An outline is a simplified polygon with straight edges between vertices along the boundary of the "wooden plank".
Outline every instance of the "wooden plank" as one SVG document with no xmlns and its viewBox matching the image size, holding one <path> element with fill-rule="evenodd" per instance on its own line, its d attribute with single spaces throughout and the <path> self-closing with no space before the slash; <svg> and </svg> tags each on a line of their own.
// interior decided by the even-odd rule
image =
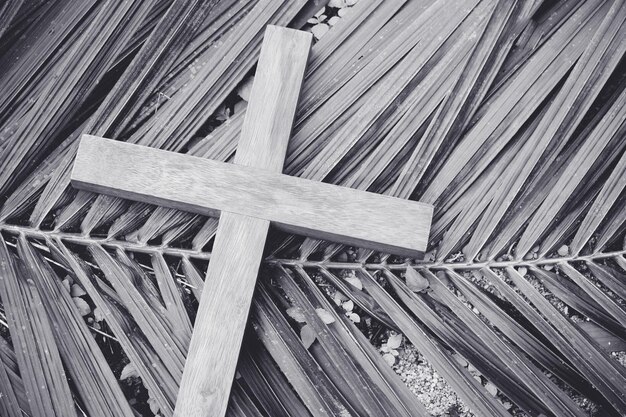
<svg viewBox="0 0 626 417">
<path fill-rule="evenodd" d="M 78 188 L 161 205 L 215 217 L 224 211 L 270 220 L 278 227 L 293 233 L 362 247 L 366 247 L 401 255 L 418 257 L 426 248 L 433 206 L 425 204 L 289 176 L 251 167 L 239 166 L 85 135 L 82 139 L 72 174 L 72 184 Z"/>
<path fill-rule="evenodd" d="M 312 37 L 311 33 L 272 26 L 268 26 L 264 36 L 264 42 L 250 95 L 250 101 L 247 108 L 235 157 L 235 164 L 260 168 L 267 172 L 281 173 L 282 171 L 298 101 L 301 86 L 308 58 Z"/>
<path fill-rule="evenodd" d="M 221 416 L 225 414 L 243 336 L 269 226 L 269 221 L 232 213 L 224 212 L 220 218 L 214 246 L 199 307 L 178 396 L 174 415 L 178 417 L 189 416 Z"/>
<path fill-rule="evenodd" d="M 221 416 L 225 415 L 245 327 L 270 222 L 266 219 L 225 211 L 220 216 L 215 242 L 184 371 L 174 415 L 180 417 Z M 281 173 L 311 42 L 311 35 L 305 32 L 269 26 L 266 31 L 235 162 Z"/>
</svg>

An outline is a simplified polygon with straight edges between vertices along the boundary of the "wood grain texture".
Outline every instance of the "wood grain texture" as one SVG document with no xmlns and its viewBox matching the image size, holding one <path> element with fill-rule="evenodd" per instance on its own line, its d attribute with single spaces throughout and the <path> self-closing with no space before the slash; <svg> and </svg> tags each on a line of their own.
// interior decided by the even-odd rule
<svg viewBox="0 0 626 417">
<path fill-rule="evenodd" d="M 264 44 L 261 52 L 250 95 L 251 99 L 248 105 L 237 148 L 235 159 L 235 164 L 261 168 L 269 172 L 281 173 L 294 119 L 301 86 L 312 40 L 312 35 L 306 32 L 272 26 L 268 26 L 264 36 Z"/>
<path fill-rule="evenodd" d="M 179 417 L 224 416 L 226 411 L 244 332 L 269 226 L 269 221 L 223 211 L 219 222 L 213 250 L 207 273 L 176 404 L 174 416 Z"/>
<path fill-rule="evenodd" d="M 179 417 L 225 416 L 245 327 L 270 222 L 266 219 L 225 211 L 220 216 L 216 237 L 192 337 L 174 414 Z M 275 172 L 281 172 L 311 43 L 311 34 L 269 25 L 266 30 L 236 157 L 234 162 Z"/>
<path fill-rule="evenodd" d="M 223 163 L 95 137 L 83 136 L 72 173 L 72 182 L 75 187 L 212 216 L 224 211 L 270 220 L 275 226 L 293 233 L 362 247 L 366 247 L 400 255 L 419 257 L 426 247 L 432 214 L 432 206 L 421 203 L 289 176 L 256 168 Z"/>
</svg>

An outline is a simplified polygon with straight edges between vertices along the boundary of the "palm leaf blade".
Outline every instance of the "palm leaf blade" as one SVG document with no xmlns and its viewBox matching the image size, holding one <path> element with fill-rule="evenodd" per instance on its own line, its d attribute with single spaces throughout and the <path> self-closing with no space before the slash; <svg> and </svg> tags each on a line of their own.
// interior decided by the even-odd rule
<svg viewBox="0 0 626 417">
<path fill-rule="evenodd" d="M 245 90 L 265 25 L 329 25 L 330 31 L 314 44 L 284 173 L 380 193 L 433 202 L 436 207 L 428 253 L 423 261 L 271 232 L 265 271 L 261 274 L 228 410 L 231 416 L 312 415 L 427 415 L 433 404 L 421 403 L 400 378 L 402 355 L 413 347 L 476 415 L 509 415 L 508 407 L 534 415 L 619 415 L 626 412 L 626 372 L 617 362 L 626 339 L 623 279 L 626 275 L 624 157 L 624 33 L 626 8 L 620 0 L 541 2 L 478 0 L 470 2 L 361 0 L 338 15 L 335 1 L 320 15 L 318 0 L 290 2 L 262 0 L 124 2 L 81 3 L 67 9 L 57 4 L 16 2 L 6 17 L 11 26 L 0 37 L 0 79 L 6 81 L 6 99 L 0 106 L 0 166 L 5 166 L 0 213 L 3 273 L 14 285 L 0 289 L 0 380 L 4 402 L 0 413 L 60 414 L 57 406 L 92 415 L 172 415 L 218 219 L 74 190 L 68 182 L 78 135 L 87 132 L 232 163 L 245 114 Z M 58 389 L 29 405 L 26 399 L 42 381 Z M 400 355 L 394 360 L 383 340 L 393 337 Z M 35 348 L 37 342 L 58 353 L 51 359 Z M 589 401 L 582 412 L 572 399 L 581 395 Z M 105 33 L 96 29 L 105 18 L 112 19 Z M 66 69 L 56 86 L 52 81 L 60 69 Z"/>
</svg>

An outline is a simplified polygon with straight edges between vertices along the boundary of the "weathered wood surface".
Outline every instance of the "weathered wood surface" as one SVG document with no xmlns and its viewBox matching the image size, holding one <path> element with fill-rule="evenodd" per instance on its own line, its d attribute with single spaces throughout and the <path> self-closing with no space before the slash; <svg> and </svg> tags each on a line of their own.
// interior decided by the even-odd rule
<svg viewBox="0 0 626 417">
<path fill-rule="evenodd" d="M 433 206 L 420 203 L 289 176 L 252 167 L 239 166 L 100 138 L 83 136 L 72 175 L 72 181 L 75 187 L 213 216 L 225 211 L 270 220 L 278 227 L 297 234 L 363 247 L 368 247 L 400 255 L 417 256 L 426 248 Z M 270 149 L 279 151 L 274 144 Z"/>
<path fill-rule="evenodd" d="M 224 416 L 226 411 L 244 332 L 270 222 L 266 219 L 225 211 L 220 218 L 213 250 L 207 273 L 205 286 L 199 307 L 174 414 L 179 417 Z M 269 26 L 266 31 L 235 161 L 239 164 L 256 167 L 275 172 L 281 173 L 311 43 L 310 33 Z"/>
</svg>

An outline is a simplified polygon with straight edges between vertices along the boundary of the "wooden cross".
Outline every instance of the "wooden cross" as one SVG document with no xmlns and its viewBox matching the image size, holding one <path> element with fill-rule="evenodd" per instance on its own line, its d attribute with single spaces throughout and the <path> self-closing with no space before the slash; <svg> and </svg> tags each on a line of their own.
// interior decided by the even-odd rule
<svg viewBox="0 0 626 417">
<path fill-rule="evenodd" d="M 425 252 L 433 208 L 424 204 L 288 176 L 281 173 L 311 42 L 311 34 L 268 25 L 265 35 L 234 165 L 86 135 L 82 137 L 72 172 L 72 184 L 77 188 L 170 207 L 220 218 L 206 278 L 207 285 L 201 299 L 175 409 L 175 417 L 221 416 L 225 414 L 250 305 L 270 223 L 289 232 L 416 258 Z"/>
</svg>

